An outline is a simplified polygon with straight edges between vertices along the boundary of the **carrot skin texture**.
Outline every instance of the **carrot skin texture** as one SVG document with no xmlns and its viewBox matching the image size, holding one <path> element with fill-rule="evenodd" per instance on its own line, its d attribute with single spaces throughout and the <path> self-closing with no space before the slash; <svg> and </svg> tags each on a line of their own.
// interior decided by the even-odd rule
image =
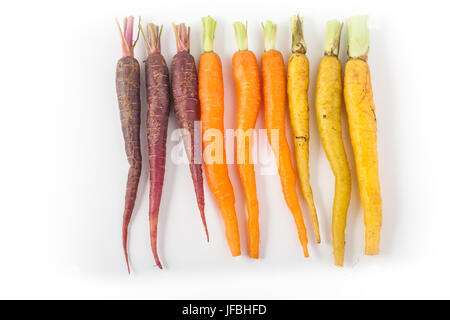
<svg viewBox="0 0 450 320">
<path fill-rule="evenodd" d="M 195 122 L 200 120 L 200 108 L 198 94 L 198 76 L 194 57 L 188 51 L 181 51 L 176 54 L 172 60 L 171 69 L 172 93 L 174 109 L 178 122 L 180 128 L 184 129 L 189 135 L 183 136 L 186 150 L 190 161 L 189 165 L 194 186 L 198 206 L 208 241 L 209 241 L 209 235 L 206 222 L 204 210 L 204 195 L 202 163 L 195 163 L 195 148 L 202 148 L 199 146 L 195 145 L 194 126 Z"/>
<path fill-rule="evenodd" d="M 140 146 L 140 114 L 141 110 L 140 91 L 140 67 L 138 61 L 132 57 L 128 56 L 118 60 L 116 71 L 116 88 L 119 106 L 121 123 L 125 146 L 126 153 L 129 164 L 129 169 L 126 190 L 122 229 L 123 247 L 128 270 L 130 274 L 127 246 L 128 226 L 134 209 L 142 165 L 142 158 Z"/>
<path fill-rule="evenodd" d="M 150 174 L 150 197 L 149 212 L 150 230 L 151 246 L 155 261 L 158 267 L 162 270 L 162 266 L 157 253 L 157 227 L 159 211 L 165 172 L 167 131 L 170 106 L 169 74 L 167 65 L 162 55 L 158 53 L 153 53 L 148 56 L 145 62 L 145 70 L 147 101 L 147 129 L 148 151 Z"/>
<path fill-rule="evenodd" d="M 261 63 L 263 78 L 263 90 L 264 98 L 265 120 L 269 142 L 274 150 L 277 161 L 277 165 L 285 200 L 294 218 L 297 228 L 299 239 L 302 245 L 305 258 L 309 256 L 307 246 L 308 240 L 305 226 L 295 187 L 296 185 L 296 175 L 291 161 L 290 152 L 285 132 L 286 85 L 286 76 L 284 62 L 282 54 L 276 50 L 267 50 L 262 56 Z M 271 141 L 271 134 L 272 130 L 278 130 L 279 143 L 278 155 L 275 151 L 275 141 Z"/>
<path fill-rule="evenodd" d="M 256 57 L 252 51 L 245 50 L 234 53 L 232 62 L 233 66 L 234 83 L 236 87 L 237 103 L 237 115 L 236 128 L 239 134 L 245 134 L 249 129 L 253 133 L 261 103 L 260 77 L 258 63 Z M 242 151 L 244 160 L 238 161 L 238 169 L 245 195 L 248 215 L 249 249 L 249 257 L 257 259 L 259 256 L 259 244 L 260 240 L 259 227 L 259 210 L 256 187 L 254 167 L 252 160 L 252 142 L 253 134 L 250 134 L 249 141 L 244 137 L 244 141 L 238 139 L 236 147 L 240 149 L 237 152 L 239 158 L 239 151 Z"/>
<path fill-rule="evenodd" d="M 375 255 L 379 253 L 380 234 L 382 221 L 382 204 L 378 168 L 378 161 L 376 125 L 375 107 L 373 99 L 369 65 L 364 61 L 360 59 L 349 59 L 345 67 L 344 84 L 344 95 L 348 118 L 350 135 L 354 153 L 361 200 L 364 208 L 365 236 L 365 253 L 368 255 Z"/>
<path fill-rule="evenodd" d="M 213 52 L 206 52 L 201 55 L 199 63 L 199 97 L 200 101 L 203 141 L 203 151 L 213 142 L 205 139 L 205 133 L 210 129 L 220 131 L 223 138 L 224 134 L 223 116 L 224 110 L 224 94 L 222 68 L 221 62 L 219 56 Z M 225 155 L 225 147 L 222 143 L 222 159 L 219 159 L 219 163 L 214 162 L 210 163 L 205 162 L 205 171 L 208 184 L 221 212 L 225 226 L 225 231 L 227 240 L 232 256 L 237 256 L 241 255 L 238 223 L 235 208 L 235 200 L 233 188 L 229 178 Z"/>
</svg>

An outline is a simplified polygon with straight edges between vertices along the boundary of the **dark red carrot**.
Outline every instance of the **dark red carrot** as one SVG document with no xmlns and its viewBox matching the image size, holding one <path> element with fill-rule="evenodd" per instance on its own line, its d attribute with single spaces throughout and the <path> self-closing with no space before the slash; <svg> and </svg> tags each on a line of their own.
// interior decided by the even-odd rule
<svg viewBox="0 0 450 320">
<path fill-rule="evenodd" d="M 209 242 L 209 236 L 204 211 L 204 192 L 203 185 L 202 164 L 195 161 L 195 148 L 201 149 L 201 145 L 195 145 L 195 141 L 201 142 L 201 136 L 195 138 L 194 133 L 194 125 L 196 121 L 200 121 L 200 109 L 198 95 L 198 77 L 194 57 L 189 53 L 190 47 L 190 28 L 186 28 L 185 23 L 177 25 L 173 24 L 178 52 L 173 58 L 171 68 L 172 95 L 173 99 L 175 113 L 178 121 L 179 127 L 183 129 L 183 138 L 185 147 L 189 160 L 190 169 L 196 195 L 198 207 L 205 230 L 207 239 Z"/>
<path fill-rule="evenodd" d="M 147 25 L 148 40 L 144 37 L 148 53 L 148 57 L 145 61 L 146 95 L 147 93 L 147 129 L 148 151 L 150 174 L 150 203 L 149 207 L 150 235 L 152 252 L 157 266 L 162 269 L 157 250 L 157 231 L 158 217 L 165 172 L 167 131 L 170 107 L 169 74 L 168 68 L 164 58 L 161 54 L 160 40 L 162 28 L 151 23 Z"/>
<path fill-rule="evenodd" d="M 140 114 L 141 110 L 140 91 L 140 69 L 138 61 L 134 58 L 133 49 L 139 37 L 139 33 L 135 42 L 132 41 L 133 35 L 133 27 L 134 17 L 129 17 L 124 20 L 123 33 L 116 18 L 116 20 L 121 36 L 123 57 L 118 61 L 116 71 L 116 88 L 120 113 L 121 123 L 127 157 L 130 166 L 128 176 L 126 191 L 122 230 L 123 246 L 128 272 L 130 274 L 130 268 L 128 259 L 127 242 L 128 226 L 131 218 L 135 203 L 139 180 L 140 178 L 142 161 L 140 145 Z"/>
</svg>

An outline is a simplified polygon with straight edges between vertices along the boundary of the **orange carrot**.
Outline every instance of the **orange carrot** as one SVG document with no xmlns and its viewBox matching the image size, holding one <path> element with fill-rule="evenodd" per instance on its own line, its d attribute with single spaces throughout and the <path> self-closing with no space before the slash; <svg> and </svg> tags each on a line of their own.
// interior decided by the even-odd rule
<svg viewBox="0 0 450 320">
<path fill-rule="evenodd" d="M 286 78 L 284 61 L 281 53 L 275 49 L 275 44 L 276 26 L 271 21 L 267 21 L 265 26 L 263 25 L 265 40 L 265 51 L 262 56 L 261 62 L 263 78 L 263 88 L 265 112 L 265 121 L 269 140 L 275 155 L 283 192 L 285 200 L 294 218 L 305 258 L 309 256 L 307 246 L 308 240 L 298 196 L 296 192 L 296 175 L 291 160 L 291 156 L 285 133 L 286 84 Z M 278 141 L 273 141 L 272 136 L 278 134 Z"/>
<path fill-rule="evenodd" d="M 224 93 L 222 67 L 220 58 L 217 54 L 213 52 L 213 46 L 214 34 L 216 23 L 210 16 L 202 18 L 203 26 L 203 47 L 204 53 L 201 55 L 199 63 L 199 96 L 201 112 L 201 118 L 203 134 L 203 144 L 205 168 L 207 182 L 221 212 L 225 227 L 226 236 L 231 253 L 234 257 L 241 255 L 238 223 L 235 208 L 235 200 L 233 188 L 228 175 L 228 170 L 226 162 L 225 149 L 223 141 L 224 133 L 223 117 L 224 109 Z M 211 153 L 208 159 L 208 150 L 212 150 Z"/>
<path fill-rule="evenodd" d="M 238 169 L 240 177 L 245 194 L 248 216 L 249 256 L 256 259 L 259 257 L 259 225 L 258 218 L 259 212 L 254 169 L 251 155 L 253 131 L 257 118 L 261 103 L 260 78 L 258 63 L 254 53 L 248 50 L 247 32 L 247 28 L 243 23 L 236 22 L 234 25 L 238 47 L 239 51 L 235 52 L 232 59 L 234 80 L 236 88 L 237 100 L 237 140 L 236 149 Z"/>
</svg>

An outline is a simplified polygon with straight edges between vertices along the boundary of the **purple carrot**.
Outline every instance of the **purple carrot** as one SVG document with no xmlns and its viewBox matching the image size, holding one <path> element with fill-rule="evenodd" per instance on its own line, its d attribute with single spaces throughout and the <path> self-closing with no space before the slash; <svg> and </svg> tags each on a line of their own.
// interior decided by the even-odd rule
<svg viewBox="0 0 450 320">
<path fill-rule="evenodd" d="M 148 40 L 144 37 L 148 53 L 148 56 L 145 62 L 145 70 L 147 101 L 148 106 L 147 119 L 147 128 L 148 150 L 150 174 L 150 193 L 149 197 L 150 201 L 149 210 L 150 232 L 151 247 L 155 261 L 158 267 L 162 269 L 157 250 L 157 231 L 158 217 L 165 172 L 167 131 L 168 127 L 168 120 L 170 108 L 170 99 L 169 76 L 168 68 L 164 58 L 161 54 L 160 40 L 162 28 L 151 23 L 147 25 Z"/>
<path fill-rule="evenodd" d="M 176 116 L 178 121 L 179 127 L 183 129 L 183 138 L 187 155 L 190 163 L 190 169 L 196 195 L 198 207 L 205 230 L 207 239 L 209 242 L 209 236 L 204 211 L 204 196 L 202 167 L 201 162 L 196 164 L 194 153 L 195 147 L 201 150 L 201 146 L 194 145 L 195 140 L 201 141 L 201 137 L 196 137 L 199 139 L 194 139 L 194 125 L 195 121 L 200 121 L 200 110 L 198 94 L 198 77 L 194 57 L 189 53 L 190 47 L 190 28 L 186 28 L 185 23 L 177 25 L 173 24 L 178 52 L 173 58 L 171 67 L 172 89 L 172 94 Z"/>
<path fill-rule="evenodd" d="M 139 37 L 139 32 L 136 40 L 133 44 L 133 29 L 134 17 L 129 17 L 124 19 L 123 34 L 117 18 L 116 20 L 119 30 L 122 42 L 122 47 L 123 57 L 118 61 L 116 71 L 116 89 L 118 100 L 122 130 L 125 143 L 125 148 L 129 164 L 129 168 L 125 200 L 125 208 L 123 216 L 122 234 L 123 240 L 123 247 L 128 270 L 130 274 L 130 269 L 128 257 L 127 244 L 128 226 L 131 218 L 135 203 L 139 180 L 140 178 L 142 161 L 140 145 L 140 114 L 141 110 L 140 91 L 140 67 L 138 62 L 134 57 L 134 47 Z"/>
</svg>

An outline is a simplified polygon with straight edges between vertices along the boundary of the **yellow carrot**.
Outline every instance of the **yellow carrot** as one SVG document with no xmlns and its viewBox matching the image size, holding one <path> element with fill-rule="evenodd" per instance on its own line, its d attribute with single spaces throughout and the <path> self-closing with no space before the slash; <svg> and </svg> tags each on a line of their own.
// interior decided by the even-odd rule
<svg viewBox="0 0 450 320">
<path fill-rule="evenodd" d="M 295 141 L 295 149 L 297 169 L 299 177 L 302 194 L 309 208 L 312 219 L 316 241 L 320 244 L 320 235 L 318 219 L 309 180 L 309 116 L 308 96 L 309 78 L 309 62 L 306 56 L 306 46 L 303 37 L 302 20 L 299 16 L 295 15 L 291 17 L 292 39 L 292 52 L 288 64 L 288 76 L 287 89 L 289 100 L 290 119 Z"/>
<path fill-rule="evenodd" d="M 344 258 L 345 232 L 347 211 L 349 206 L 351 191 L 351 176 L 342 138 L 341 119 L 342 95 L 342 67 L 338 58 L 340 38 L 342 27 L 342 23 L 336 20 L 327 21 L 324 46 L 324 56 L 321 60 L 318 73 L 316 87 L 316 113 L 320 137 L 326 154 L 335 177 L 335 191 L 333 207 L 332 226 L 332 233 L 335 265 L 343 266 Z"/>
<path fill-rule="evenodd" d="M 366 61 L 369 49 L 369 31 L 367 23 L 367 16 L 356 16 L 347 20 L 349 51 L 349 59 L 346 65 L 344 79 L 344 96 L 348 117 L 350 134 L 355 158 L 360 194 L 364 210 L 365 234 L 365 254 L 374 255 L 379 253 L 380 232 L 382 221 L 382 207 L 378 168 L 377 137 L 376 133 L 377 127 L 369 67 Z"/>
</svg>

